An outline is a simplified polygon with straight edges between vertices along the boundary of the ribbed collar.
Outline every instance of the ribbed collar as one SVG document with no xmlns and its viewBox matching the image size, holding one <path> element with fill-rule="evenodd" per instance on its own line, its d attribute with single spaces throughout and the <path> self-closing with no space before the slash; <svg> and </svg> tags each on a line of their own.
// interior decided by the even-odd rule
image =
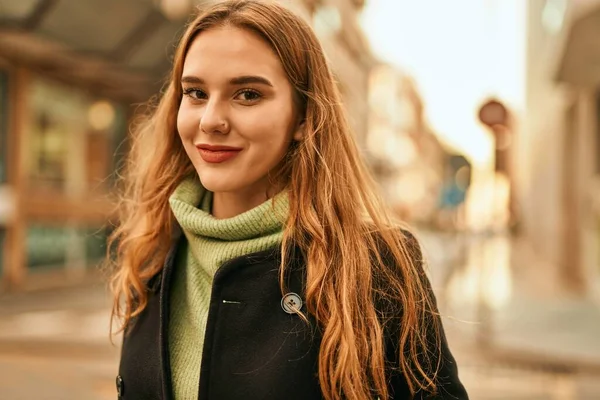
<svg viewBox="0 0 600 400">
<path fill-rule="evenodd" d="M 289 212 L 289 203 L 287 193 L 282 192 L 258 206 L 248 211 L 231 218 L 223 219 L 218 219 L 210 214 L 210 193 L 202 186 L 197 177 L 193 176 L 183 180 L 173 193 L 169 200 L 170 205 L 177 220 L 184 231 L 189 234 L 226 241 L 241 241 L 261 237 L 281 231 Z"/>
</svg>

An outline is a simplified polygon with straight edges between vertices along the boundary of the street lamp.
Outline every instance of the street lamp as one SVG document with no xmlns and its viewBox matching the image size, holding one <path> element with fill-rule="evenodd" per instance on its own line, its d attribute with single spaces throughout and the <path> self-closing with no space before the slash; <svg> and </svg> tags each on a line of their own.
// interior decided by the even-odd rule
<svg viewBox="0 0 600 400">
<path fill-rule="evenodd" d="M 512 118 L 511 114 L 504 104 L 498 100 L 494 99 L 490 99 L 480 107 L 478 115 L 480 122 L 489 128 L 494 137 L 495 157 L 495 172 L 503 174 L 508 180 L 510 187 L 509 207 L 510 217 L 509 225 L 513 228 L 517 228 L 516 224 L 518 220 L 516 198 L 514 180 L 514 166 L 512 166 L 514 150 L 511 145 L 514 141 L 514 132 L 512 128 Z"/>
</svg>

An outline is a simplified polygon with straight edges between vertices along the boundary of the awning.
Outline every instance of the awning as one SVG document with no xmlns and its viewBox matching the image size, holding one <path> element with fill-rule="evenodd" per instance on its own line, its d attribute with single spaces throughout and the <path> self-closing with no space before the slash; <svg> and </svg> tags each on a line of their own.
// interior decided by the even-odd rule
<svg viewBox="0 0 600 400">
<path fill-rule="evenodd" d="M 579 86 L 595 87 L 600 85 L 600 4 L 596 3 L 585 9 L 585 12 L 580 12 L 573 20 L 570 26 L 559 63 L 557 78 L 559 81 L 568 83 Z"/>
<path fill-rule="evenodd" d="M 143 98 L 159 89 L 170 65 L 170 58 L 178 38 L 185 28 L 185 21 L 180 20 L 174 21 L 167 19 L 159 9 L 157 0 L 0 0 L 0 57 L 11 62 L 25 65 L 40 72 L 75 84 L 80 83 L 110 97 Z M 194 0 L 189 3 L 199 3 Z"/>
</svg>

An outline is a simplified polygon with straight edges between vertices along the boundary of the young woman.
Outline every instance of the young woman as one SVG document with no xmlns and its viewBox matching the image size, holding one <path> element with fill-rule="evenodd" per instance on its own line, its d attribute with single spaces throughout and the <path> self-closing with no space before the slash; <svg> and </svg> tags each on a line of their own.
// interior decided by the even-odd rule
<svg viewBox="0 0 600 400">
<path fill-rule="evenodd" d="M 121 221 L 112 238 L 117 268 L 113 280 L 115 299 L 114 314 L 121 318 L 124 337 L 117 387 L 120 399 L 303 399 L 468 399 L 445 339 L 432 292 L 424 272 L 418 244 L 410 234 L 390 222 L 355 146 L 332 74 L 317 38 L 305 22 L 279 5 L 249 0 L 220 2 L 191 22 L 177 49 L 168 86 L 144 122 L 134 132 Z"/>
</svg>

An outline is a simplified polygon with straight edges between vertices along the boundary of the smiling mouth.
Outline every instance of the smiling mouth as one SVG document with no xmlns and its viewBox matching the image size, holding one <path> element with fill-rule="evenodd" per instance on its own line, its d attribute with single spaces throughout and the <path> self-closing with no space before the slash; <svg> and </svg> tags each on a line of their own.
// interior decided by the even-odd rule
<svg viewBox="0 0 600 400">
<path fill-rule="evenodd" d="M 221 146 L 217 146 L 199 145 L 201 146 L 196 146 L 201 157 L 205 162 L 210 163 L 222 163 L 232 159 L 238 155 L 243 149 L 228 147 Z"/>
</svg>

